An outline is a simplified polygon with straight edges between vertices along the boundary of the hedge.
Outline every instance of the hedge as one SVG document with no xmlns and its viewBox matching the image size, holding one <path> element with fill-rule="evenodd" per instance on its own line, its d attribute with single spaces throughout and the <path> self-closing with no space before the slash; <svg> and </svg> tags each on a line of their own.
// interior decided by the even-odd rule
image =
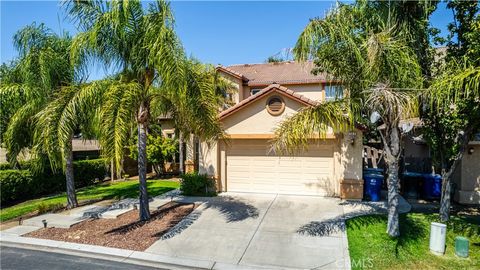
<svg viewBox="0 0 480 270">
<path fill-rule="evenodd" d="M 180 189 L 183 195 L 192 196 L 216 196 L 215 184 L 215 180 L 209 177 L 205 174 L 200 174 L 196 172 L 184 174 L 179 177 L 181 178 L 180 185 Z"/>
<path fill-rule="evenodd" d="M 1 204 L 10 204 L 17 201 L 21 201 L 33 198 L 41 195 L 64 191 L 66 188 L 65 177 L 63 173 L 53 173 L 47 170 L 42 173 L 34 173 L 28 170 L 9 170 L 0 170 L 1 200 Z M 93 160 L 74 161 L 74 173 L 75 185 L 77 188 L 91 185 L 99 180 L 103 180 L 107 173 L 107 167 L 104 159 L 97 159 Z"/>
<path fill-rule="evenodd" d="M 31 162 L 29 161 L 19 161 L 18 167 L 22 170 L 26 170 L 30 168 L 31 164 Z M 0 163 L 0 170 L 11 170 L 15 169 L 10 163 L 6 162 L 4 163 Z"/>
</svg>

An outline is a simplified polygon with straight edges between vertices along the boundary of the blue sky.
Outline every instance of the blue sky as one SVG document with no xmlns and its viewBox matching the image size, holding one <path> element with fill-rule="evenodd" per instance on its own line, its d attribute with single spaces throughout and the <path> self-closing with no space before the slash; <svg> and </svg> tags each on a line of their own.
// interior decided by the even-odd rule
<svg viewBox="0 0 480 270">
<path fill-rule="evenodd" d="M 256 63 L 263 62 L 267 58 L 285 49 L 293 47 L 298 36 L 310 18 L 321 16 L 335 3 L 334 1 L 280 2 L 269 1 L 265 2 L 247 1 L 195 1 L 191 2 L 183 1 L 173 1 L 172 7 L 176 20 L 176 26 L 177 32 L 188 54 L 194 56 L 202 61 L 207 63 L 227 65 L 245 63 Z M 17 54 L 12 44 L 12 37 L 17 30 L 35 21 L 38 23 L 43 22 L 57 33 L 64 30 L 72 34 L 76 33 L 75 27 L 66 19 L 58 1 L 12 1 L 0 0 L 1 51 L 0 58 L 1 63 L 12 60 Z M 433 25 L 441 30 L 446 35 L 446 26 L 452 19 L 452 14 L 450 10 L 446 10 L 445 4 L 441 3 L 431 19 Z M 91 80 L 102 76 L 103 70 L 96 68 L 92 73 Z"/>
</svg>

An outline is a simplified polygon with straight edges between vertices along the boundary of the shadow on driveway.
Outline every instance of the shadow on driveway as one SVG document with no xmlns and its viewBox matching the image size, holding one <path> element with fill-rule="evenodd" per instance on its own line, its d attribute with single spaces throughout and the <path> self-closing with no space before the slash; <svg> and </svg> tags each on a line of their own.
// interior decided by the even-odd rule
<svg viewBox="0 0 480 270">
<path fill-rule="evenodd" d="M 312 221 L 298 228 L 297 233 L 302 235 L 313 236 L 318 237 L 329 236 L 336 233 L 345 232 L 346 228 L 345 221 L 351 218 L 364 215 L 379 214 L 386 214 L 386 206 L 384 202 L 376 202 L 354 201 L 344 201 L 338 204 L 344 208 L 345 214 L 319 221 Z"/>
<path fill-rule="evenodd" d="M 259 217 L 259 210 L 254 206 L 237 198 L 230 196 L 217 196 L 219 197 L 203 198 L 199 198 L 195 201 L 198 203 L 202 203 L 201 208 L 195 210 L 160 238 L 163 240 L 171 238 L 179 234 L 192 225 L 202 214 L 206 210 L 210 208 L 218 210 L 225 219 L 227 223 L 243 221 L 249 218 L 255 219 Z"/>
</svg>

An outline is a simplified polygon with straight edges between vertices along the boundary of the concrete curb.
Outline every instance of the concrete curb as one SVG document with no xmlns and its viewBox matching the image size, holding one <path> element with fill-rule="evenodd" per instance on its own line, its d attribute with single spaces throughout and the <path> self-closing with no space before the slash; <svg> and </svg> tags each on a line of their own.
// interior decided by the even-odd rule
<svg viewBox="0 0 480 270">
<path fill-rule="evenodd" d="M 168 269 L 194 269 L 227 270 L 285 269 L 295 269 L 293 268 L 287 268 L 270 266 L 253 266 L 224 263 L 206 260 L 183 258 L 130 250 L 66 242 L 17 236 L 10 234 L 0 232 L 0 246 L 19 248 L 44 251 L 69 255 L 79 256 L 138 265 Z"/>
<path fill-rule="evenodd" d="M 170 269 L 213 269 L 215 262 L 211 261 L 200 260 L 166 256 L 162 255 L 136 251 L 113 248 L 91 245 L 73 243 L 58 241 L 33 238 L 23 237 L 0 233 L 0 244 L 3 246 L 46 251 L 50 252 L 94 258 L 140 265 Z"/>
</svg>

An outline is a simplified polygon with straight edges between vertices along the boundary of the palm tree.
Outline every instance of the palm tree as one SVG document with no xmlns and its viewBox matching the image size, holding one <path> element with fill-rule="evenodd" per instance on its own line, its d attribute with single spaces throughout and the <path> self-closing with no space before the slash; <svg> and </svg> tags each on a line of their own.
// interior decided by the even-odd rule
<svg viewBox="0 0 480 270">
<path fill-rule="evenodd" d="M 62 168 L 66 176 L 67 198 L 67 208 L 73 208 L 78 206 L 75 190 L 73 164 L 72 138 L 76 131 L 82 130 L 82 137 L 94 137 L 97 132 L 95 129 L 97 122 L 97 113 L 96 106 L 100 101 L 91 99 L 92 88 L 101 89 L 105 86 L 105 81 L 101 81 L 88 84 L 80 83 L 62 87 L 54 94 L 46 106 L 35 116 L 36 124 L 34 132 L 34 152 L 40 152 L 45 153 L 49 160 L 52 168 Z"/>
<path fill-rule="evenodd" d="M 103 63 L 107 67 L 116 68 L 117 74 L 107 87 L 93 88 L 87 96 L 95 96 L 100 100 L 99 117 L 99 139 L 102 146 L 103 154 L 113 160 L 119 173 L 121 169 L 121 161 L 133 127 L 136 126 L 138 139 L 138 164 L 140 199 L 140 220 L 149 220 L 148 195 L 146 185 L 146 148 L 148 128 L 150 122 L 162 113 L 166 113 L 175 108 L 177 122 L 180 130 L 191 131 L 206 139 L 215 137 L 222 134 L 216 118 L 217 108 L 210 101 L 215 89 L 211 81 L 204 78 L 200 72 L 189 64 L 174 30 L 174 20 L 168 3 L 162 1 L 150 2 L 145 10 L 139 1 L 66 1 L 65 6 L 66 10 L 81 31 L 74 39 L 71 53 L 73 60 L 85 58 Z"/>
<path fill-rule="evenodd" d="M 357 121 L 361 121 L 362 117 L 375 112 L 379 113 L 385 128 L 380 131 L 385 153 L 388 170 L 388 220 L 387 233 L 392 236 L 400 235 L 398 222 L 399 185 L 398 174 L 401 149 L 401 132 L 398 122 L 417 113 L 415 89 L 422 87 L 421 69 L 416 59 L 415 53 L 404 38 L 408 35 L 403 28 L 391 22 L 367 2 L 361 1 L 351 5 L 340 4 L 322 19 L 312 19 L 300 36 L 294 49 L 295 59 L 302 61 L 312 59 L 316 66 L 314 73 L 327 72 L 332 80 L 339 82 L 344 88 L 344 96 L 338 96 L 336 101 L 322 103 L 314 107 L 306 108 L 280 124 L 275 131 L 276 137 L 272 146 L 279 152 L 291 152 L 300 147 L 306 147 L 309 139 L 316 134 L 324 137 L 328 131 L 343 132 L 353 129 Z"/>
<path fill-rule="evenodd" d="M 61 89 L 83 79 L 81 69 L 75 69 L 74 65 L 82 66 L 81 63 L 71 63 L 70 58 L 70 48 L 72 39 L 66 34 L 59 36 L 54 33 L 43 24 L 36 25 L 35 23 L 18 31 L 14 37 L 14 45 L 18 49 L 20 56 L 13 66 L 9 76 L 3 76 L 0 85 L 0 93 L 2 100 L 9 103 L 2 103 L 2 116 L 5 110 L 15 111 L 9 117 L 3 138 L 8 151 L 9 161 L 16 164 L 18 155 L 25 149 L 29 149 L 36 162 L 34 169 L 42 171 L 48 157 L 51 166 L 54 171 L 58 169 L 58 147 L 43 148 L 36 142 L 39 138 L 35 131 L 51 128 L 38 121 L 37 114 L 43 110 Z M 66 174 L 67 192 L 67 207 L 72 208 L 78 205 L 76 198 L 74 186 L 71 140 L 65 149 L 64 156 L 67 157 L 62 167 Z"/>
<path fill-rule="evenodd" d="M 19 106 L 8 122 L 4 136 L 4 142 L 8 150 L 10 160 L 15 163 L 18 155 L 22 150 L 32 146 L 33 130 L 34 123 L 33 116 L 47 103 L 48 99 L 61 85 L 74 81 L 74 73 L 69 61 L 69 47 L 71 40 L 67 35 L 59 36 L 54 33 L 43 24 L 38 25 L 34 23 L 18 31 L 14 37 L 14 44 L 20 55 L 12 68 L 15 75 L 8 78 L 2 78 L 1 85 L 1 90 L 2 100 L 10 100 L 10 104 L 2 104 L 2 110 L 7 108 L 20 98 L 26 103 L 21 106 Z"/>
</svg>

